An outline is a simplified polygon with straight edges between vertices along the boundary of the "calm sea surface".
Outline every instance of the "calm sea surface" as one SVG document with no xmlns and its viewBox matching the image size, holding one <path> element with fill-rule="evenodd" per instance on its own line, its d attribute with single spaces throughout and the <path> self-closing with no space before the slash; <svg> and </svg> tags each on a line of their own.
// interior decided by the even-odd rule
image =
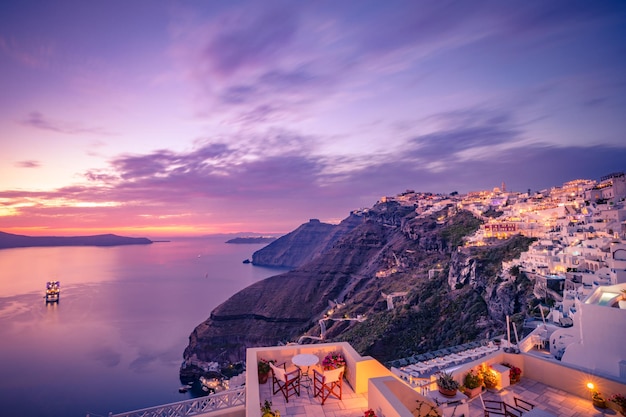
<svg viewBox="0 0 626 417">
<path fill-rule="evenodd" d="M 264 278 L 280 273 L 284 270 L 257 267 L 241 262 L 265 245 L 225 244 L 225 237 L 175 239 L 170 242 L 104 248 L 88 247 L 25 248 L 0 250 L 0 415 L 10 417 L 68 417 L 103 416 L 191 398 L 191 393 L 180 394 L 178 372 L 189 335 L 197 325 L 209 317 L 211 310 L 241 289 Z M 43 296 L 47 280 L 61 280 L 61 302 L 46 305 Z"/>
</svg>

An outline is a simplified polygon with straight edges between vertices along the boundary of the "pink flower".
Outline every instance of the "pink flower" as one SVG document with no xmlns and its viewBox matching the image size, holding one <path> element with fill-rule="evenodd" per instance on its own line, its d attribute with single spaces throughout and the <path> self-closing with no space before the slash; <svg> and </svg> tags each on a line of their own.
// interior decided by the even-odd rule
<svg viewBox="0 0 626 417">
<path fill-rule="evenodd" d="M 615 394 L 609 398 L 609 402 L 610 401 L 622 407 L 626 407 L 626 398 L 624 395 L 620 394 Z"/>
<path fill-rule="evenodd" d="M 328 370 L 335 369 L 342 367 L 346 365 L 345 360 L 341 354 L 336 352 L 334 352 L 326 355 L 322 362 L 322 366 L 324 370 Z"/>
</svg>

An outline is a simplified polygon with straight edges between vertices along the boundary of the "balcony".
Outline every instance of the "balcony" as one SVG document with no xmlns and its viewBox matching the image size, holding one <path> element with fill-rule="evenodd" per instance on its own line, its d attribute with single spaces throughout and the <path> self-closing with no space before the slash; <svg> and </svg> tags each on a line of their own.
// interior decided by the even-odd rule
<svg viewBox="0 0 626 417">
<path fill-rule="evenodd" d="M 334 343 L 330 344 L 299 345 L 247 349 L 247 357 L 248 371 L 246 375 L 246 386 L 248 387 L 245 416 L 250 417 L 261 417 L 260 404 L 267 400 L 272 401 L 272 409 L 279 409 L 281 416 L 300 417 L 310 416 L 343 417 L 362 417 L 368 406 L 367 392 L 369 378 L 391 375 L 390 371 L 379 362 L 371 357 L 362 357 L 347 343 Z M 290 360 L 296 355 L 304 353 L 316 355 L 321 361 L 327 354 L 338 351 L 346 359 L 346 369 L 343 387 L 342 401 L 330 396 L 322 407 L 320 399 L 313 397 L 312 387 L 308 390 L 303 386 L 299 397 L 291 397 L 288 404 L 280 392 L 272 396 L 271 390 L 272 386 L 271 379 L 265 384 L 259 384 L 255 365 L 260 359 L 273 360 L 278 364 L 285 363 L 288 367 L 294 367 Z M 308 371 L 312 374 L 314 366 Z M 321 370 L 319 363 L 316 369 Z"/>
</svg>

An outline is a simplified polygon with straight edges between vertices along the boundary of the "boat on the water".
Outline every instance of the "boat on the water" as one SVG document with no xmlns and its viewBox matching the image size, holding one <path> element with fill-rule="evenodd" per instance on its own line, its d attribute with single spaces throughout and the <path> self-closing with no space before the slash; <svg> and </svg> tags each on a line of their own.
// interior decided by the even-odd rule
<svg viewBox="0 0 626 417">
<path fill-rule="evenodd" d="M 46 303 L 51 302 L 58 302 L 60 297 L 60 282 L 58 281 L 49 281 L 46 285 L 46 293 L 45 295 Z"/>
</svg>

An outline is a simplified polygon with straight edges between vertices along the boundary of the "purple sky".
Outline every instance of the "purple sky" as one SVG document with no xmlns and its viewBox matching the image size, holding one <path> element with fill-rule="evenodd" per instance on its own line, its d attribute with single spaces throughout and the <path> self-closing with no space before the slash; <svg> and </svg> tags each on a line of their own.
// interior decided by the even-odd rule
<svg viewBox="0 0 626 417">
<path fill-rule="evenodd" d="M 286 233 L 311 218 L 337 223 L 353 209 L 372 206 L 382 195 L 394 195 L 407 189 L 443 193 L 490 189 L 504 181 L 512 191 L 538 190 L 578 178 L 594 178 L 626 168 L 626 1 L 341 1 L 76 1 L 3 1 L 0 6 L 0 231 L 37 235 L 115 233 L 153 237 L 171 235 L 250 231 L 268 233 Z"/>
</svg>

